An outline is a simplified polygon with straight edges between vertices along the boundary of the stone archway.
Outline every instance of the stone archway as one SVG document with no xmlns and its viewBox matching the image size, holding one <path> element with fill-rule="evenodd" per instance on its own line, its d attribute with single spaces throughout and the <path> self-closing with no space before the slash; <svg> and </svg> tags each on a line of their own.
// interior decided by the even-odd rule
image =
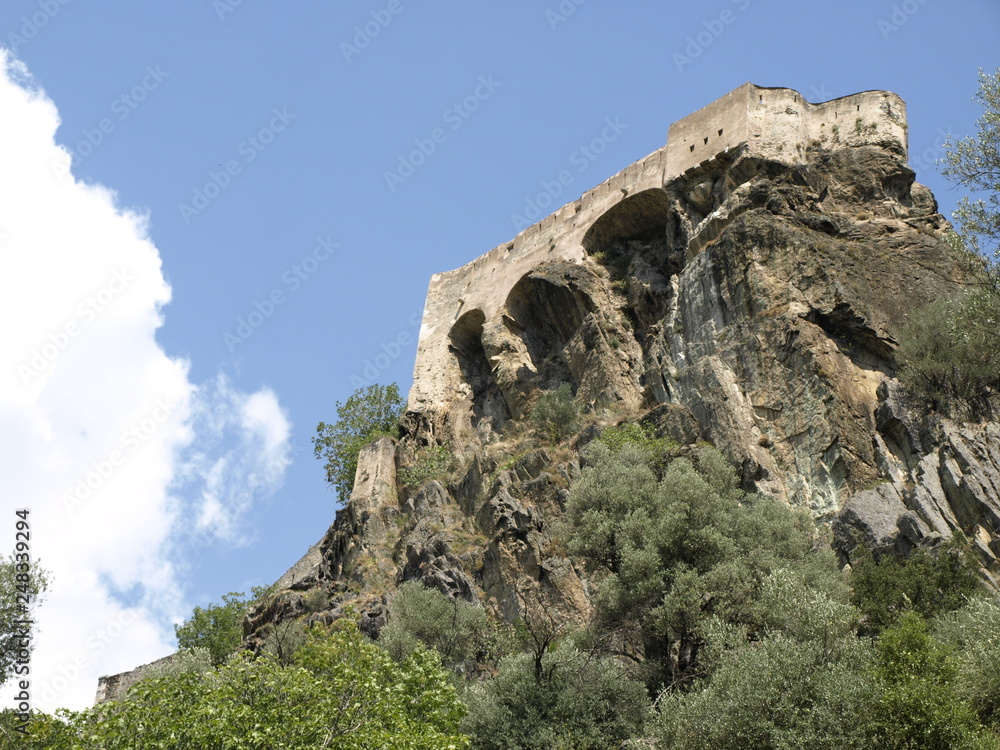
<svg viewBox="0 0 1000 750">
<path fill-rule="evenodd" d="M 587 253 L 591 254 L 617 241 L 656 239 L 663 237 L 670 215 L 670 202 L 667 192 L 659 187 L 639 192 L 622 200 L 603 213 L 591 226 L 583 237 L 582 243 Z"/>
<path fill-rule="evenodd" d="M 449 332 L 449 350 L 457 367 L 459 383 L 466 383 L 471 390 L 472 410 L 472 427 L 477 426 L 481 420 L 490 418 L 495 429 L 499 429 L 506 420 L 510 418 L 510 412 L 498 385 L 482 343 L 485 315 L 481 310 L 475 309 L 463 314 Z"/>
</svg>

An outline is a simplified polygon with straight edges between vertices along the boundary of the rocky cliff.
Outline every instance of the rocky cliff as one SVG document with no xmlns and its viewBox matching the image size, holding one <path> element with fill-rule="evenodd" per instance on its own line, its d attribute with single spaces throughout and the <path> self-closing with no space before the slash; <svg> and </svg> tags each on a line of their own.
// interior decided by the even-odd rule
<svg viewBox="0 0 1000 750">
<path fill-rule="evenodd" d="M 386 596 L 402 581 L 415 579 L 513 619 L 537 601 L 566 619 L 585 621 L 591 608 L 583 569 L 567 556 L 558 526 L 566 495 L 580 466 L 582 446 L 609 425 L 642 419 L 681 446 L 710 441 L 738 466 L 744 485 L 806 508 L 832 528 L 833 543 L 846 565 L 862 545 L 879 553 L 906 550 L 962 532 L 973 542 L 989 577 L 1000 558 L 1000 424 L 949 419 L 904 392 L 895 376 L 897 335 L 910 310 L 960 289 L 962 276 L 941 242 L 948 223 L 906 162 L 905 116 L 897 96 L 878 91 L 824 105 L 808 105 L 795 91 L 740 87 L 723 120 L 710 122 L 714 105 L 671 128 L 693 154 L 702 129 L 728 139 L 722 151 L 671 171 L 669 151 L 611 178 L 595 203 L 584 198 L 468 267 L 432 280 L 408 414 L 399 440 L 385 438 L 362 450 L 354 493 L 322 540 L 278 584 L 283 593 L 246 621 L 247 643 L 260 646 L 263 625 L 291 617 L 331 621 L 350 605 L 362 614 L 364 629 L 373 636 L 384 621 Z M 543 445 L 525 429 L 525 420 L 540 393 L 567 382 L 585 412 L 587 427 L 563 445 Z M 446 446 L 453 457 L 451 469 L 428 481 L 412 481 L 412 469 L 435 446 Z M 316 613 L 304 605 L 304 594 L 318 587 L 329 596 L 330 608 Z M 734 142 L 731 109 L 747 131 Z M 651 164 L 665 165 L 650 188 Z"/>
<path fill-rule="evenodd" d="M 403 580 L 417 579 L 513 619 L 535 600 L 571 619 L 587 619 L 589 604 L 585 574 L 564 552 L 558 524 L 567 490 L 580 464 L 580 447 L 610 423 L 642 419 L 682 446 L 708 440 L 739 466 L 744 485 L 803 507 L 829 526 L 844 564 L 860 549 L 901 552 L 962 532 L 971 540 L 991 577 L 1000 548 L 1000 425 L 949 419 L 906 394 L 896 379 L 896 335 L 911 310 L 960 288 L 962 277 L 941 241 L 948 223 L 906 162 L 905 124 L 892 96 L 881 93 L 879 108 L 890 128 L 854 118 L 825 129 L 812 124 L 804 140 L 763 148 L 751 138 L 663 179 L 663 186 L 634 192 L 623 186 L 581 230 L 565 225 L 582 210 L 561 210 L 534 242 L 540 249 L 511 260 L 517 276 L 499 285 L 506 296 L 470 308 L 476 285 L 463 276 L 461 296 L 439 304 L 442 312 L 425 313 L 422 343 L 439 340 L 439 362 L 420 361 L 401 440 L 382 439 L 362 453 L 354 496 L 321 542 L 309 575 L 289 585 L 284 614 L 302 614 L 294 592 L 322 585 L 337 602 L 359 604 L 369 633 L 381 627 L 385 595 Z M 524 418 L 541 392 L 567 382 L 588 416 L 588 428 L 565 446 L 541 446 L 523 431 Z M 456 458 L 450 475 L 408 486 L 398 473 L 433 445 L 446 445 Z M 246 626 L 249 638 L 276 613 L 253 612 Z M 437 369 L 448 390 L 421 382 Z M 777 118 L 800 112 L 770 104 Z M 483 278 L 482 259 L 468 267 Z M 798 98 L 804 116 L 815 114 Z M 853 100 L 837 107 L 853 113 Z"/>
</svg>

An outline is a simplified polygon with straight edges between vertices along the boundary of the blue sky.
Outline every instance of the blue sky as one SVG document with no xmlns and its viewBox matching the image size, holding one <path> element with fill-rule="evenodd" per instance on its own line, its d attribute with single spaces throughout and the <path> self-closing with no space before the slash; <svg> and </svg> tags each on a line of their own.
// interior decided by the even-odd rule
<svg viewBox="0 0 1000 750">
<path fill-rule="evenodd" d="M 38 689 L 48 688 L 44 707 L 87 705 L 97 676 L 162 656 L 172 645 L 170 621 L 229 592 L 273 581 L 325 532 L 337 508 L 309 438 L 362 381 L 410 383 L 424 294 L 431 274 L 457 267 L 514 236 L 528 207 L 564 169 L 574 174 L 550 211 L 664 144 L 668 125 L 745 82 L 794 88 L 814 102 L 869 89 L 892 89 L 908 103 L 911 160 L 948 215 L 960 196 L 936 172 L 943 134 L 973 132 L 977 70 L 1000 64 L 1000 6 L 994 0 L 812 3 L 754 0 L 678 3 L 581 0 L 487 3 L 380 0 L 369 2 L 6 0 L 0 8 L 0 45 L 8 49 L 0 123 L 10 164 L 1 163 L 0 246 L 8 361 L 1 407 L 15 427 L 4 441 L 15 479 L 1 503 L 13 538 L 13 508 L 30 507 L 38 519 L 37 550 L 53 569 L 57 585 L 39 614 Z M 17 370 L 69 323 L 81 329 L 27 388 Z M 66 509 L 65 494 L 118 450 L 122 464 L 77 508 Z M 91 294 L 103 295 L 108 310 L 90 312 L 48 313 Z M 84 626 L 59 626 L 88 602 Z M 44 132 L 59 112 L 54 140 Z M 126 268 L 138 281 L 115 280 Z"/>
</svg>

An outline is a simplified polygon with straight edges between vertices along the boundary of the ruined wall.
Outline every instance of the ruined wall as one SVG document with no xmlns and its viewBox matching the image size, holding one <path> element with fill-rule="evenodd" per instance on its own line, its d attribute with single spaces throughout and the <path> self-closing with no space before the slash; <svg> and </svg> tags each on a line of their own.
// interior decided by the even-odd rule
<svg viewBox="0 0 1000 750">
<path fill-rule="evenodd" d="M 888 146 L 906 158 L 906 107 L 897 95 L 883 91 L 868 91 L 819 104 L 808 103 L 797 91 L 784 88 L 766 88 L 747 83 L 669 127 L 667 144 L 527 229 L 463 267 L 433 276 L 427 293 L 408 409 L 430 414 L 447 408 L 471 371 L 489 370 L 488 356 L 477 349 L 476 338 L 501 324 L 509 294 L 526 275 L 545 261 L 583 262 L 595 234 L 615 234 L 620 237 L 639 236 L 645 227 L 632 224 L 632 215 L 646 221 L 666 206 L 665 189 L 672 180 L 710 169 L 712 164 L 745 152 L 791 164 L 802 161 L 807 150 L 818 143 L 825 147 L 873 145 Z M 456 349 L 466 350 L 478 365 L 456 355 Z"/>
</svg>

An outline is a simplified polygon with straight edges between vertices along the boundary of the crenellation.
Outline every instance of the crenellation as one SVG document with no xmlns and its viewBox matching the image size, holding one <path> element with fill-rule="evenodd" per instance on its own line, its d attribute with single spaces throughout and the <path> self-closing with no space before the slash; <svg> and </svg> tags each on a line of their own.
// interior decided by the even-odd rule
<svg viewBox="0 0 1000 750">
<path fill-rule="evenodd" d="M 826 148 L 878 145 L 906 154 L 907 140 L 905 103 L 895 94 L 884 91 L 868 91 L 813 105 L 792 89 L 759 87 L 749 82 L 669 126 L 667 144 L 597 185 L 467 265 L 432 277 L 424 310 L 409 408 L 414 411 L 435 412 L 449 404 L 461 378 L 450 347 L 451 330 L 459 316 L 478 309 L 488 327 L 497 324 L 512 288 L 541 262 L 555 260 L 582 262 L 586 256 L 584 238 L 599 236 L 621 218 L 628 222 L 629 208 L 641 203 L 618 207 L 630 200 L 649 201 L 651 191 L 664 191 L 673 180 L 714 172 L 744 153 L 788 163 L 800 163 L 817 143 Z M 462 306 L 448 303 L 462 297 Z M 591 232 L 603 217 L 602 226 Z"/>
</svg>

